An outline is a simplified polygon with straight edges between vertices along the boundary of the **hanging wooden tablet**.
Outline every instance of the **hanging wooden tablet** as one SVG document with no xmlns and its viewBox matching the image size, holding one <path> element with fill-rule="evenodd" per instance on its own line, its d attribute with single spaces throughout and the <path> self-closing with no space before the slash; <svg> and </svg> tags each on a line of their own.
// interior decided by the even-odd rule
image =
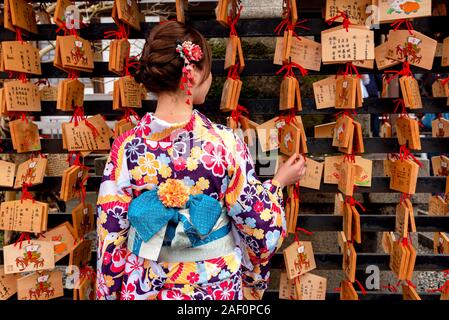
<svg viewBox="0 0 449 320">
<path fill-rule="evenodd" d="M 66 9 L 68 9 L 68 7 L 73 5 L 73 2 L 70 0 L 57 0 L 55 10 L 53 15 L 53 19 L 54 23 L 60 27 L 64 27 L 66 24 L 67 17 L 66 16 Z"/>
<path fill-rule="evenodd" d="M 415 217 L 413 206 L 410 199 L 408 198 L 406 198 L 403 202 L 408 209 L 409 211 L 409 232 L 417 232 L 416 226 Z"/>
<path fill-rule="evenodd" d="M 58 110 L 69 111 L 73 111 L 74 107 L 78 107 L 83 106 L 84 100 L 84 89 L 85 87 L 83 83 L 76 79 L 67 79 L 59 82 L 58 87 L 58 98 L 56 107 Z"/>
<path fill-rule="evenodd" d="M 231 104 L 230 106 L 231 110 L 236 110 L 239 102 L 240 94 L 242 89 L 243 83 L 241 80 L 237 79 L 236 78 L 233 88 L 233 92 L 232 97 Z"/>
<path fill-rule="evenodd" d="M 234 1 L 230 0 L 219 0 L 215 11 L 216 15 L 216 20 L 222 25 L 226 27 L 228 27 L 228 18 L 230 7 L 229 9 L 230 4 L 232 7 Z"/>
<path fill-rule="evenodd" d="M 295 284 L 295 280 L 288 280 L 286 272 L 281 272 L 280 277 L 279 295 L 279 299 L 291 300 L 292 299 L 296 300 L 297 299 L 296 294 Z"/>
<path fill-rule="evenodd" d="M 441 66 L 444 67 L 449 66 L 449 37 L 446 37 L 443 41 L 442 47 Z"/>
<path fill-rule="evenodd" d="M 343 232 L 347 241 L 351 241 L 352 239 L 352 222 L 353 216 L 352 209 L 350 204 L 345 202 L 343 206 Z"/>
<path fill-rule="evenodd" d="M 309 272 L 300 276 L 299 277 L 299 281 L 295 281 L 294 284 L 297 288 L 296 287 L 297 296 L 297 300 L 325 300 L 326 294 L 327 283 L 327 279 L 323 277 L 313 274 Z"/>
<path fill-rule="evenodd" d="M 448 205 L 442 197 L 438 195 L 434 195 L 429 197 L 428 208 L 428 214 L 434 216 L 444 216 L 448 215 L 449 211 L 449 209 Z"/>
<path fill-rule="evenodd" d="M 339 171 L 340 169 L 340 177 L 338 183 L 338 190 L 347 196 L 352 196 L 354 191 L 355 179 L 356 171 L 355 173 L 356 167 L 357 166 L 353 163 L 348 161 L 343 161 L 340 166 Z"/>
<path fill-rule="evenodd" d="M 322 109 L 334 107 L 336 103 L 336 81 L 335 76 L 330 76 L 318 81 L 313 82 L 313 87 L 316 109 Z"/>
<path fill-rule="evenodd" d="M 39 233 L 47 230 L 48 212 L 48 204 L 46 203 L 35 201 L 27 199 L 27 200 L 6 201 L 1 204 L 0 229 L 23 232 L 32 232 Z"/>
<path fill-rule="evenodd" d="M 388 122 L 384 122 L 383 124 L 382 122 L 379 132 L 379 136 L 382 138 L 391 138 L 392 136 L 392 128 L 390 123 Z"/>
<path fill-rule="evenodd" d="M 384 253 L 389 254 L 391 253 L 394 240 L 394 234 L 391 232 L 383 232 L 382 235 L 382 247 L 384 251 Z"/>
<path fill-rule="evenodd" d="M 422 103 L 421 99 L 419 86 L 417 81 L 414 77 L 408 76 L 404 76 L 399 79 L 403 98 L 404 98 L 404 102 L 406 107 L 412 109 L 418 109 L 422 108 Z"/>
<path fill-rule="evenodd" d="M 379 0 L 377 1 L 378 7 L 378 21 L 381 23 L 389 23 L 394 21 L 398 19 L 410 19 L 414 18 L 421 17 L 431 16 L 432 12 L 432 0 L 421 0 L 401 1 Z"/>
<path fill-rule="evenodd" d="M 349 147 L 349 143 L 354 131 L 353 129 L 354 125 L 353 126 L 353 121 L 349 116 L 345 115 L 343 115 L 337 119 L 334 131 L 332 146 L 338 147 L 347 148 Z"/>
<path fill-rule="evenodd" d="M 237 59 L 238 43 L 240 40 L 238 36 L 232 35 L 227 39 L 227 42 L 225 58 L 224 69 L 227 69 L 236 65 Z"/>
<path fill-rule="evenodd" d="M 42 101 L 56 101 L 57 99 L 58 94 L 58 90 L 56 86 L 50 85 L 46 85 L 39 89 L 40 99 Z"/>
<path fill-rule="evenodd" d="M 83 240 L 79 242 L 78 242 L 71 252 L 70 251 L 69 262 L 69 270 L 66 272 L 69 274 L 73 273 L 75 271 L 74 267 L 78 267 L 78 269 L 86 265 L 90 262 L 91 258 L 92 242 L 92 240 Z"/>
<path fill-rule="evenodd" d="M 237 84 L 235 79 L 229 78 L 225 81 L 222 91 L 222 94 L 220 104 L 220 109 L 224 112 L 232 111 L 233 109 L 231 108 L 233 100 L 234 86 Z"/>
<path fill-rule="evenodd" d="M 437 98 L 445 98 L 447 97 L 444 86 L 442 82 L 442 79 L 436 79 L 432 85 L 432 97 Z"/>
<path fill-rule="evenodd" d="M 114 6 L 116 6 L 117 14 L 118 19 L 131 27 L 136 30 L 141 30 L 140 25 L 141 20 L 140 11 L 136 0 L 114 0 Z"/>
<path fill-rule="evenodd" d="M 20 278 L 20 274 L 5 274 L 3 265 L 1 266 L 0 267 L 0 301 L 9 299 L 11 297 L 17 292 L 17 279 Z"/>
<path fill-rule="evenodd" d="M 65 136 L 66 142 L 65 147 L 70 151 L 85 151 L 108 150 L 110 149 L 110 143 L 111 131 L 110 129 L 101 115 L 95 115 L 79 122 L 77 126 L 73 123 L 67 123 L 62 126 L 63 132 L 63 136 Z M 89 126 L 85 123 L 87 122 L 91 125 Z M 95 131 L 91 128 L 97 129 Z"/>
<path fill-rule="evenodd" d="M 38 32 L 37 28 L 36 17 L 34 9 L 32 5 L 23 0 L 7 0 L 4 2 L 9 2 L 9 12 L 7 12 L 5 8 L 5 14 L 10 14 L 11 20 L 13 26 L 32 33 L 37 34 Z"/>
<path fill-rule="evenodd" d="M 409 230 L 409 220 L 410 212 L 407 206 L 402 202 L 396 206 L 396 209 L 395 231 L 399 234 L 401 238 L 407 238 Z"/>
<path fill-rule="evenodd" d="M 343 271 L 349 281 L 354 282 L 355 280 L 356 265 L 357 259 L 357 254 L 355 250 L 354 245 L 350 242 L 346 242 L 345 244 L 345 248 L 343 254 Z"/>
<path fill-rule="evenodd" d="M 407 257 L 407 250 L 400 240 L 398 241 L 393 242 L 392 250 L 390 253 L 390 262 L 389 264 L 390 268 L 396 276 L 397 276 L 398 280 L 405 280 L 405 275 L 406 277 L 404 270 Z"/>
<path fill-rule="evenodd" d="M 326 20 L 330 19 L 338 15 L 339 11 L 345 12 L 352 24 L 364 25 L 366 21 L 368 15 L 367 6 L 371 5 L 373 1 L 367 0 L 326 0 L 325 15 Z M 337 18 L 334 22 L 342 22 L 342 18 Z"/>
<path fill-rule="evenodd" d="M 371 187 L 372 183 L 372 165 L 373 167 L 372 160 L 371 160 L 360 157 L 356 157 L 355 160 L 356 167 L 355 174 L 355 185 L 359 187 Z"/>
<path fill-rule="evenodd" d="M 323 64 L 340 63 L 362 60 L 372 60 L 375 58 L 374 53 L 374 32 L 365 26 L 352 25 L 349 27 L 350 31 L 348 33 L 342 25 L 322 31 L 321 33 L 322 55 Z"/>
<path fill-rule="evenodd" d="M 334 204 L 334 215 L 338 215 L 343 216 L 344 204 L 345 203 L 343 197 L 344 196 L 340 193 L 336 193 L 335 195 Z"/>
<path fill-rule="evenodd" d="M 63 281 L 63 275 L 61 271 L 55 269 L 51 271 L 47 270 L 40 272 L 35 272 L 31 274 L 24 276 L 17 280 L 17 292 L 18 300 L 48 300 L 58 298 L 64 296 Z"/>
<path fill-rule="evenodd" d="M 33 185 L 42 184 L 44 178 L 48 162 L 46 158 L 42 157 L 34 157 L 18 165 L 17 173 L 16 176 L 16 180 L 14 186 L 15 189 L 21 188 L 23 184 Z"/>
<path fill-rule="evenodd" d="M 26 42 L 16 41 L 3 41 L 1 44 L 1 52 L 2 70 L 6 71 L 17 72 L 24 72 L 22 73 L 41 75 L 41 66 L 40 62 L 39 49 Z"/>
<path fill-rule="evenodd" d="M 56 40 L 57 46 L 56 44 L 55 54 L 54 65 L 62 68 L 68 70 L 72 69 L 80 71 L 88 72 L 92 72 L 94 68 L 93 51 L 90 42 L 78 36 L 69 35 L 67 36 L 57 36 Z"/>
<path fill-rule="evenodd" d="M 386 56 L 388 51 L 388 43 L 387 41 L 375 47 L 375 57 L 376 65 L 378 70 L 383 70 L 387 68 L 391 67 L 400 63 L 399 61 L 391 59 Z"/>
<path fill-rule="evenodd" d="M 114 136 L 114 138 L 117 138 L 127 131 L 128 131 L 134 128 L 135 126 L 132 122 L 127 119 L 121 119 L 115 123 Z"/>
<path fill-rule="evenodd" d="M 415 150 L 421 150 L 421 146 L 419 132 L 419 126 L 417 121 L 408 117 L 400 117 L 396 120 L 395 127 L 396 125 L 396 130 L 398 141 L 400 145 L 408 145 L 409 148 Z"/>
<path fill-rule="evenodd" d="M 38 126 L 29 120 L 28 119 L 22 120 L 23 119 L 18 119 L 10 122 L 10 128 L 13 145 L 13 148 L 19 153 L 29 152 L 41 150 L 41 146 L 39 133 Z"/>
<path fill-rule="evenodd" d="M 342 282 L 341 280 L 340 299 L 341 300 L 359 300 L 358 295 L 356 291 L 353 286 L 352 282 L 351 282 L 347 280 L 343 280 Z"/>
<path fill-rule="evenodd" d="M 41 235 L 39 235 L 38 240 L 46 241 L 50 241 L 54 243 L 55 263 L 61 259 L 70 253 L 72 249 L 75 245 L 75 240 L 74 231 L 72 226 L 69 222 L 65 222 L 49 230 Z"/>
<path fill-rule="evenodd" d="M 115 73 L 121 76 L 123 76 L 125 72 L 125 67 L 126 59 L 128 58 L 130 50 L 130 42 L 126 39 L 115 40 L 111 41 L 109 62 L 108 67 L 110 71 Z"/>
<path fill-rule="evenodd" d="M 449 120 L 448 120 L 444 118 L 440 117 L 432 121 L 432 137 L 449 137 Z"/>
<path fill-rule="evenodd" d="M 186 0 L 176 0 L 176 13 L 177 21 L 183 23 L 185 23 L 185 12 L 187 9 L 188 5 L 188 1 Z"/>
<path fill-rule="evenodd" d="M 293 31 L 291 30 L 286 30 L 284 31 L 283 44 L 283 50 L 282 61 L 284 62 L 288 62 L 291 60 L 289 60 L 291 56 L 291 50 L 293 39 Z"/>
<path fill-rule="evenodd" d="M 88 175 L 88 168 L 78 166 L 74 165 L 76 166 L 72 166 L 71 170 L 67 170 L 64 174 L 62 178 L 62 185 L 61 187 L 66 189 L 61 190 L 61 194 L 60 198 L 64 201 L 68 201 L 72 199 L 79 198 L 81 197 L 81 188 L 85 180 Z"/>
<path fill-rule="evenodd" d="M 433 173 L 436 176 L 448 176 L 449 174 L 449 157 L 442 155 L 438 156 L 435 156 L 431 158 Z"/>
<path fill-rule="evenodd" d="M 277 149 L 279 148 L 279 131 L 278 127 L 281 127 L 281 123 L 277 121 L 279 119 L 276 117 L 265 122 L 257 126 L 256 129 L 257 135 L 260 145 L 262 151 L 265 152 Z"/>
<path fill-rule="evenodd" d="M 403 193 L 410 194 L 414 194 L 416 190 L 417 178 L 418 177 L 419 165 L 413 161 L 409 160 L 399 160 L 395 161 L 393 175 L 390 179 L 390 189 L 398 191 Z"/>
<path fill-rule="evenodd" d="M 12 244 L 3 247 L 5 274 L 51 269 L 55 267 L 54 260 L 54 247 L 53 243 L 46 241 L 30 240 L 30 242 L 26 241 L 23 241 L 22 246 Z"/>
<path fill-rule="evenodd" d="M 434 235 L 434 253 L 437 254 L 449 254 L 449 237 L 446 233 L 440 232 L 435 232 Z"/>
<path fill-rule="evenodd" d="M 410 255 L 407 268 L 406 277 L 407 280 L 412 281 L 413 275 L 414 270 L 416 261 L 417 253 L 416 249 L 413 246 L 409 241 L 408 244 L 408 249 L 410 253 Z"/>
<path fill-rule="evenodd" d="M 324 164 L 323 162 L 319 162 L 314 160 L 310 158 L 306 158 L 307 168 L 306 166 L 306 171 L 304 175 L 300 180 L 300 186 L 303 187 L 309 188 L 311 189 L 320 190 L 321 181 L 323 172 Z"/>
<path fill-rule="evenodd" d="M 314 137 L 317 138 L 333 138 L 334 130 L 336 123 L 337 122 L 330 122 L 332 123 L 321 124 L 323 125 L 318 125 L 314 126 Z"/>
<path fill-rule="evenodd" d="M 316 268 L 315 260 L 312 245 L 312 243 L 308 241 L 294 241 L 291 245 L 284 249 L 283 253 L 287 271 L 287 278 L 291 280 Z"/>
<path fill-rule="evenodd" d="M 335 107 L 337 109 L 355 109 L 356 105 L 356 94 L 357 80 L 350 76 L 338 76 L 336 80 Z"/>
<path fill-rule="evenodd" d="M 4 82 L 4 91 L 6 103 L 6 107 L 8 112 L 37 112 L 41 111 L 40 97 L 38 87 L 30 82 L 23 82 L 19 80 L 12 81 Z"/>
<path fill-rule="evenodd" d="M 277 37 L 273 63 L 278 65 L 282 65 L 285 60 L 286 62 L 290 58 L 292 62 L 302 66 L 305 69 L 309 70 L 320 71 L 321 63 L 321 44 L 317 42 L 304 37 L 299 38 L 294 36 L 289 40 L 291 41 L 289 57 L 284 54 L 284 50 L 286 47 L 284 44 L 284 37 Z"/>
<path fill-rule="evenodd" d="M 296 153 L 299 154 L 300 152 L 300 138 L 301 140 L 300 130 L 297 126 L 292 123 L 289 123 L 282 127 L 280 137 L 280 152 L 285 155 L 290 156 Z"/>
<path fill-rule="evenodd" d="M 386 56 L 391 59 L 399 61 L 405 61 L 407 54 L 408 56 L 408 62 L 412 65 L 426 69 L 431 71 L 435 55 L 437 45 L 437 41 L 415 30 L 411 36 L 408 30 L 390 30 L 388 38 L 388 46 Z M 410 52 L 410 46 L 413 52 Z"/>
<path fill-rule="evenodd" d="M 284 77 L 281 83 L 280 95 L 279 106 L 279 110 L 286 110 L 295 108 L 295 92 L 296 88 L 297 80 L 295 77 L 287 76 L 285 77 Z"/>
<path fill-rule="evenodd" d="M 140 108 L 142 107 L 141 93 L 141 89 L 139 84 L 135 80 L 132 76 L 126 76 L 120 78 L 118 83 L 120 90 L 120 98 L 121 104 L 120 102 L 121 107 Z"/>
<path fill-rule="evenodd" d="M 410 285 L 409 284 L 405 285 L 406 284 L 402 285 L 403 300 L 422 300 L 416 291 L 416 289 Z"/>
<path fill-rule="evenodd" d="M 338 231 L 337 234 L 337 240 L 339 248 L 339 253 L 343 253 L 344 251 L 344 245 L 347 241 L 343 231 Z"/>
<path fill-rule="evenodd" d="M 87 277 L 87 276 L 81 279 L 77 289 L 75 287 L 74 294 L 76 297 L 75 296 L 74 300 L 95 300 L 96 281 L 95 276 L 95 275 L 92 277 Z"/>
<path fill-rule="evenodd" d="M 77 239 L 82 238 L 86 234 L 95 229 L 94 216 L 93 210 L 91 204 L 84 203 L 79 203 L 72 211 L 72 219 L 74 234 Z"/>
<path fill-rule="evenodd" d="M 14 185 L 14 181 L 16 168 L 15 163 L 10 162 L 2 160 L 0 160 L 0 186 L 7 187 L 11 187 Z"/>
<path fill-rule="evenodd" d="M 360 244 L 362 240 L 361 239 L 361 226 L 360 215 L 355 206 L 351 206 L 352 212 L 352 229 L 351 234 L 352 232 L 352 238 L 355 242 Z"/>
</svg>

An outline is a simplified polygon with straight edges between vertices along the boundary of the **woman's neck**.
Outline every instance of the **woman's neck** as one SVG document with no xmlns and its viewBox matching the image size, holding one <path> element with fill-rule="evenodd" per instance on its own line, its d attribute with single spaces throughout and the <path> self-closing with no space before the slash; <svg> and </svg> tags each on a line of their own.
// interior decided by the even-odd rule
<svg viewBox="0 0 449 320">
<path fill-rule="evenodd" d="M 158 97 L 156 109 L 154 115 L 158 118 L 167 122 L 174 123 L 184 122 L 188 121 L 191 117 L 193 109 L 193 106 L 186 103 L 185 99 L 175 94 L 165 93 L 160 93 Z"/>
</svg>

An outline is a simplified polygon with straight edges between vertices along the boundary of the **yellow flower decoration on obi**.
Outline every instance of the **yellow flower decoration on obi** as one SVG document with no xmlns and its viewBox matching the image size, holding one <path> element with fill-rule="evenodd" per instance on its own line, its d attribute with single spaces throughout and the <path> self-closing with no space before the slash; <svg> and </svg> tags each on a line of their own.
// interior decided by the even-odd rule
<svg viewBox="0 0 449 320">
<path fill-rule="evenodd" d="M 159 187 L 158 194 L 159 198 L 163 204 L 167 207 L 181 208 L 184 207 L 189 198 L 189 190 L 181 180 L 173 179 L 168 179 L 163 183 Z"/>
<path fill-rule="evenodd" d="M 156 173 L 156 169 L 159 169 L 160 165 L 159 163 L 160 162 L 155 159 L 155 155 L 151 153 L 146 153 L 145 156 L 139 157 L 138 161 L 140 172 L 141 170 L 142 174 L 155 175 Z"/>
</svg>

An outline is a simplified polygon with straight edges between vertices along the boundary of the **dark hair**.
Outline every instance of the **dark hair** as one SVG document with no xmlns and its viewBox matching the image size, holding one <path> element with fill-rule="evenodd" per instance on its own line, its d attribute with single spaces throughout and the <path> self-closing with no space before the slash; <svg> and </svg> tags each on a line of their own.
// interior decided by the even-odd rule
<svg viewBox="0 0 449 320">
<path fill-rule="evenodd" d="M 177 41 L 190 41 L 200 46 L 204 54 L 202 59 L 198 62 L 193 62 L 200 70 L 205 71 L 201 82 L 205 81 L 208 77 L 211 69 L 211 50 L 205 38 L 195 29 L 182 23 L 175 21 L 168 21 L 154 27 L 146 40 L 135 76 L 136 81 L 143 84 L 150 92 L 157 93 L 165 91 L 176 91 L 179 87 L 179 83 L 181 79 L 184 62 L 176 51 Z"/>
</svg>

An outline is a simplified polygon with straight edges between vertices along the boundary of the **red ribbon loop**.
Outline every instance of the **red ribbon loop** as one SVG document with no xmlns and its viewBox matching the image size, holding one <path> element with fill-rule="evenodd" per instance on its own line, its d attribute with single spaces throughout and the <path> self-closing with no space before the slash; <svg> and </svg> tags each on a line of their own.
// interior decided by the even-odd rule
<svg viewBox="0 0 449 320">
<path fill-rule="evenodd" d="M 18 239 L 14 244 L 15 247 L 18 243 L 19 245 L 19 249 L 22 249 L 22 244 L 24 239 L 26 239 L 29 244 L 31 242 L 29 233 L 24 232 L 22 233 L 21 233 Z"/>
<path fill-rule="evenodd" d="M 352 24 L 349 19 L 347 14 L 343 11 L 342 10 L 338 10 L 338 14 L 335 16 L 330 18 L 325 21 L 329 26 L 339 18 L 343 18 L 343 26 L 346 30 L 348 33 L 349 29 L 349 26 Z"/>
<path fill-rule="evenodd" d="M 389 25 L 394 28 L 394 31 L 397 31 L 399 27 L 403 24 L 405 24 L 410 35 L 413 35 L 413 30 L 414 32 L 413 26 L 410 20 L 405 18 L 401 19 L 398 19 L 394 21 L 394 22 Z"/>
</svg>

